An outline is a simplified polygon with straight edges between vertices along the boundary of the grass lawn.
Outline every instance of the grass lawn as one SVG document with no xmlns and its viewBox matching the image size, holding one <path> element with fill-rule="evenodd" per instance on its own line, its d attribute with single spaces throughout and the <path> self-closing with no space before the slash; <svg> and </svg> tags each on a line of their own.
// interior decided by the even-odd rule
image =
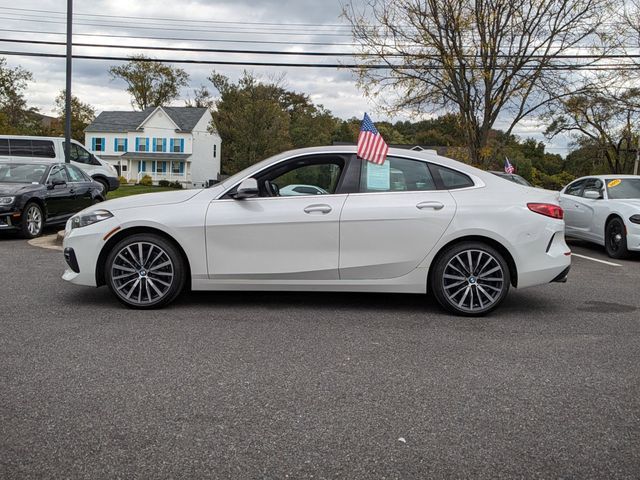
<svg viewBox="0 0 640 480">
<path fill-rule="evenodd" d="M 128 196 L 140 194 L 149 193 L 168 191 L 174 191 L 177 190 L 169 187 L 147 186 L 137 185 L 132 186 L 120 186 L 117 190 L 108 192 L 107 196 L 107 200 Z"/>
</svg>

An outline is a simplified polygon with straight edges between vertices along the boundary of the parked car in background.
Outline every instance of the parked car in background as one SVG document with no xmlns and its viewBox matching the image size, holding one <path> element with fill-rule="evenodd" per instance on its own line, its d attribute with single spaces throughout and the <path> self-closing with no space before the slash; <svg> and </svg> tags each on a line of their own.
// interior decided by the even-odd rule
<svg viewBox="0 0 640 480">
<path fill-rule="evenodd" d="M 547 191 L 519 187 L 478 169 L 432 153 L 390 149 L 385 164 L 377 165 L 358 159 L 355 146 L 317 147 L 285 152 L 254 165 L 208 189 L 158 193 L 112 200 L 80 212 L 67 222 L 63 249 L 68 266 L 62 278 L 75 284 L 91 286 L 107 285 L 119 301 L 132 308 L 157 308 L 172 302 L 188 283 L 195 290 L 294 290 L 424 293 L 429 289 L 444 308 L 459 315 L 476 316 L 490 312 L 502 302 L 511 286 L 524 287 L 566 280 L 570 265 L 570 251 L 565 242 L 561 208 Z M 326 194 L 282 196 L 280 192 L 292 184 L 307 184 L 310 177 Z"/>
<path fill-rule="evenodd" d="M 7 162 L 11 161 L 21 163 L 27 161 L 55 163 L 65 162 L 64 139 L 59 137 L 15 136 L 0 135 L 0 162 Z M 77 141 L 71 139 L 70 154 L 70 163 L 81 169 L 102 186 L 105 194 L 120 187 L 117 172 L 114 167 L 89 152 Z"/>
<path fill-rule="evenodd" d="M 32 238 L 40 235 L 45 225 L 62 224 L 71 216 L 87 207 L 104 200 L 102 186 L 93 180 L 80 169 L 73 165 L 58 163 L 23 163 L 5 162 L 0 164 L 0 231 L 20 231 L 25 238 Z"/>
<path fill-rule="evenodd" d="M 282 196 L 310 195 L 316 195 L 327 194 L 327 191 L 319 187 L 314 185 L 298 184 L 291 184 L 293 185 L 288 185 L 279 190 L 279 195 Z"/>
<path fill-rule="evenodd" d="M 565 212 L 566 235 L 604 246 L 608 255 L 613 258 L 623 258 L 628 256 L 630 251 L 640 251 L 640 176 L 628 175 L 600 175 L 579 178 L 565 187 L 560 194 L 560 203 Z"/>
<path fill-rule="evenodd" d="M 504 172 L 498 171 L 490 171 L 490 173 L 515 183 L 526 186 L 533 187 L 533 185 L 521 176 L 516 174 L 512 174 Z"/>
</svg>

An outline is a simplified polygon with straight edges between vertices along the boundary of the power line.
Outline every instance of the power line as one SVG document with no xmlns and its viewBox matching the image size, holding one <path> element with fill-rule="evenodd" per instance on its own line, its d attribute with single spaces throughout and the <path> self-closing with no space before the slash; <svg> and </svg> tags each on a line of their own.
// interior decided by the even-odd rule
<svg viewBox="0 0 640 480">
<path fill-rule="evenodd" d="M 220 65 L 247 66 L 272 67 L 303 68 L 313 68 L 380 69 L 410 69 L 433 70 L 443 70 L 440 65 L 414 67 L 410 65 L 398 64 L 389 65 L 381 64 L 342 64 L 338 63 L 326 64 L 296 63 L 272 62 L 238 61 L 179 59 L 169 59 L 149 58 L 144 61 L 160 63 L 187 64 Z M 603 71 L 638 70 L 638 66 L 621 63 L 619 64 L 587 65 L 550 65 L 542 67 L 543 70 L 570 71 L 582 70 L 593 71 Z M 0 51 L 0 55 L 51 58 L 65 58 L 64 54 L 37 52 Z M 132 61 L 130 57 L 88 55 L 73 54 L 73 59 L 120 61 L 125 62 Z M 538 67 L 533 66 L 529 68 L 523 68 L 520 70 L 537 70 Z"/>
</svg>

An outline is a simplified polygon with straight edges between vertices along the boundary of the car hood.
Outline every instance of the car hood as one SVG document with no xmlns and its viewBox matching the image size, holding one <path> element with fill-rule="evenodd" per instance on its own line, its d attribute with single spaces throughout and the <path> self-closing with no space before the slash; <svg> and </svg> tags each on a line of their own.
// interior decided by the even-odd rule
<svg viewBox="0 0 640 480">
<path fill-rule="evenodd" d="M 204 190 L 202 189 L 190 189 L 188 190 L 179 190 L 168 192 L 163 192 L 142 194 L 121 198 L 106 201 L 96 205 L 97 208 L 106 209 L 110 211 L 114 211 L 131 208 L 136 208 L 160 205 L 165 205 L 181 203 L 190 199 Z"/>
<path fill-rule="evenodd" d="M 42 189 L 44 187 L 40 184 L 14 183 L 8 183 L 0 182 L 0 196 L 3 196 L 12 195 L 10 196 L 19 195 L 26 192 Z"/>
</svg>

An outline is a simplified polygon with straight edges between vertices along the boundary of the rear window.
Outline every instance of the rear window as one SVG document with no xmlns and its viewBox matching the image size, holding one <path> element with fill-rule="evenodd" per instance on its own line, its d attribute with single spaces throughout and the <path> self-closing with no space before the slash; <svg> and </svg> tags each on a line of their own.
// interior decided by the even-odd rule
<svg viewBox="0 0 640 480">
<path fill-rule="evenodd" d="M 31 143 L 34 157 L 47 158 L 55 158 L 55 152 L 54 147 L 52 141 L 42 140 L 32 140 Z"/>
<path fill-rule="evenodd" d="M 472 187 L 474 184 L 470 177 L 460 172 L 440 165 L 430 164 L 430 167 L 435 177 L 439 177 L 444 188 L 448 190 Z"/>
<path fill-rule="evenodd" d="M 15 138 L 16 139 L 0 140 L 0 155 L 7 155 L 23 157 L 51 158 L 55 158 L 55 152 L 53 142 L 49 140 L 35 140 Z"/>
</svg>

